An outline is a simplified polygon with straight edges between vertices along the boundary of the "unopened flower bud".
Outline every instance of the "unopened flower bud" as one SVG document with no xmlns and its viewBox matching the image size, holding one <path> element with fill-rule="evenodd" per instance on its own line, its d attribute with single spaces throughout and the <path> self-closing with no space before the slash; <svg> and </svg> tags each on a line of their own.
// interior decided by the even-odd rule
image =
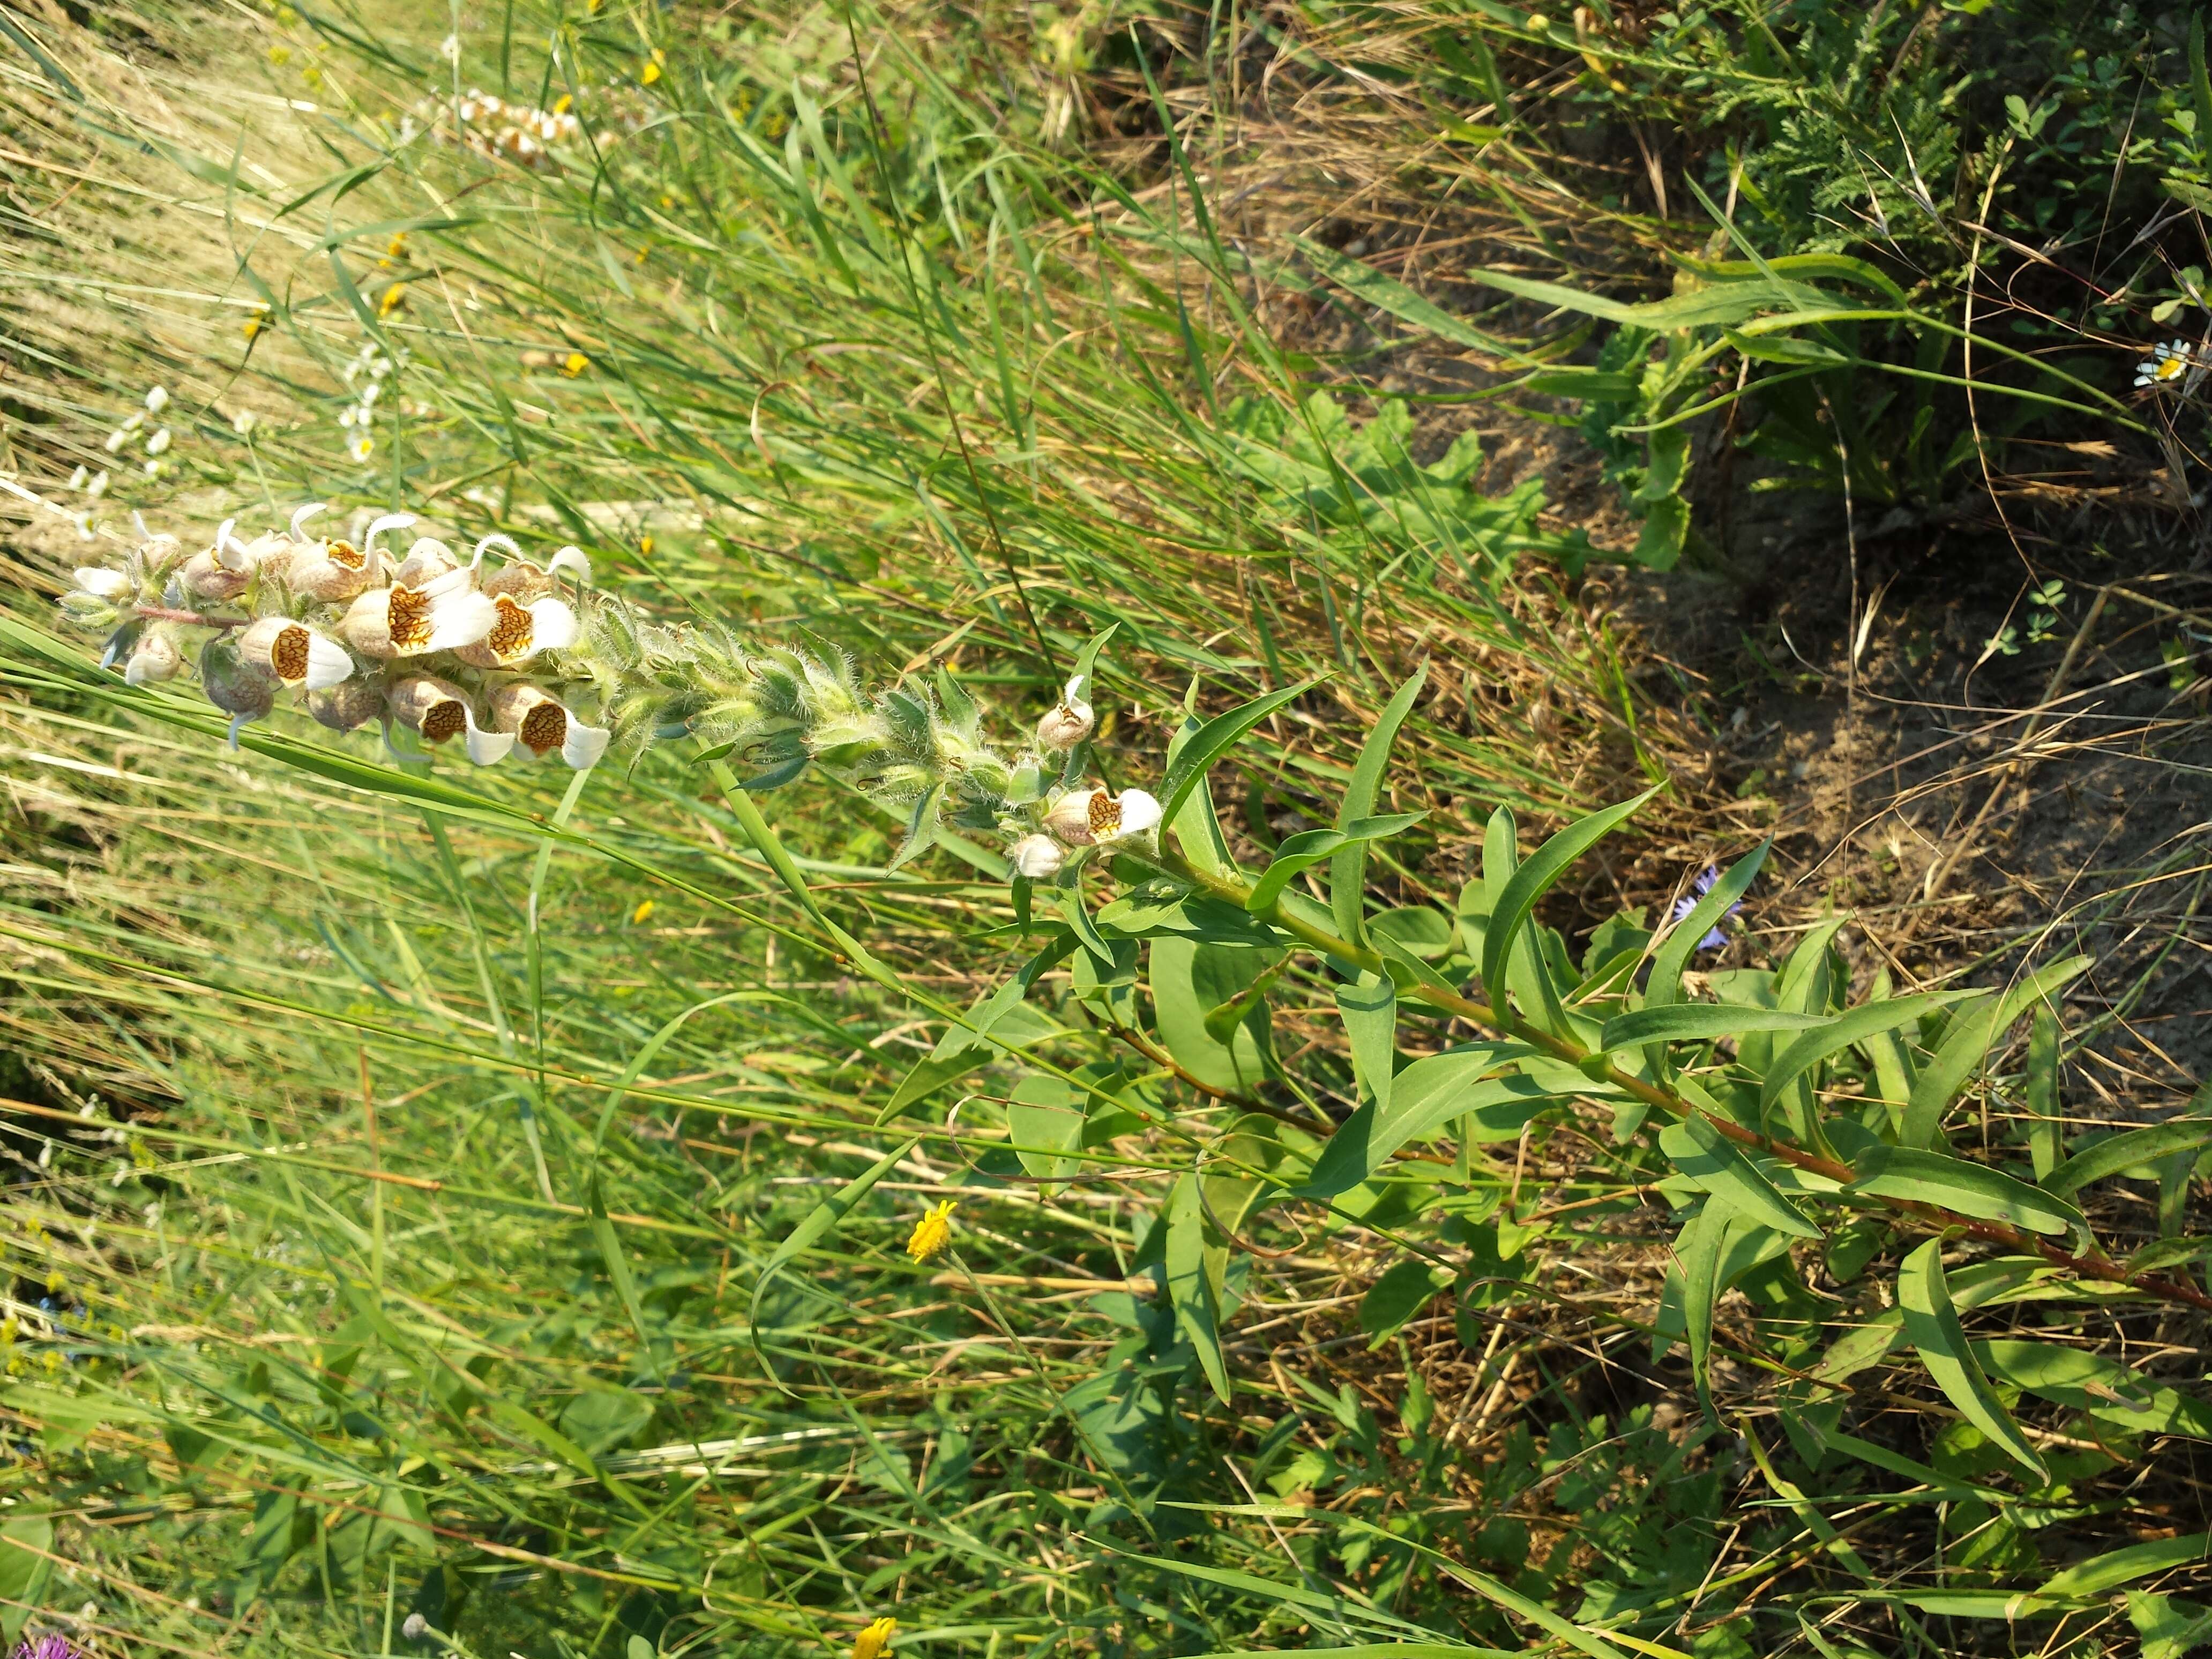
<svg viewBox="0 0 2212 1659">
<path fill-rule="evenodd" d="M 265 716 L 273 706 L 276 683 L 264 674 L 256 672 L 240 660 L 233 641 L 216 641 L 204 649 L 199 661 L 203 688 L 211 704 L 232 716 L 228 742 L 235 749 L 240 728 L 247 722 Z"/>
<path fill-rule="evenodd" d="M 140 635 L 125 666 L 125 683 L 132 686 L 173 679 L 183 667 L 183 656 L 170 630 L 157 626 Z"/>
<path fill-rule="evenodd" d="M 1038 746 L 1050 753 L 1065 753 L 1090 737 L 1096 726 L 1095 710 L 1081 696 L 1085 677 L 1070 678 L 1060 703 L 1040 720 L 1035 733 Z"/>
<path fill-rule="evenodd" d="M 106 629 L 113 627 L 119 619 L 118 609 L 112 601 L 80 587 L 64 593 L 58 602 L 64 619 L 71 625 L 89 629 Z"/>
<path fill-rule="evenodd" d="M 1059 873 L 1064 863 L 1064 854 L 1060 845 L 1048 836 L 1035 834 L 1023 839 L 1010 848 L 1009 858 L 1016 876 L 1032 880 L 1048 880 Z"/>
<path fill-rule="evenodd" d="M 306 702 L 309 714 L 325 728 L 342 732 L 351 731 L 386 713 L 386 695 L 380 684 L 366 675 L 357 675 L 334 686 L 312 694 Z"/>
</svg>

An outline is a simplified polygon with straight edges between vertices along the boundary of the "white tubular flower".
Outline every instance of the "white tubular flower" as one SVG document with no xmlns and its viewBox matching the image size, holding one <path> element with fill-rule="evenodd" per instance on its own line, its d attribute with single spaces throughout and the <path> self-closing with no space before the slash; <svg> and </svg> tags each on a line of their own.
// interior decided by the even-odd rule
<svg viewBox="0 0 2212 1659">
<path fill-rule="evenodd" d="M 532 756 L 540 758 L 557 750 L 572 769 L 583 771 L 596 764 L 605 750 L 611 735 L 608 729 L 584 725 L 563 705 L 535 685 L 511 682 L 495 693 L 490 706 L 495 729 L 514 735 Z"/>
<path fill-rule="evenodd" d="M 251 550 L 233 534 L 235 520 L 225 520 L 218 528 L 211 546 L 186 560 L 178 575 L 184 592 L 197 600 L 222 602 L 236 598 L 251 581 L 255 566 Z"/>
<path fill-rule="evenodd" d="M 569 544 L 556 550 L 543 566 L 517 555 L 481 583 L 485 592 L 495 594 L 507 593 L 526 603 L 555 591 L 556 575 L 564 571 L 570 573 L 580 586 L 590 586 L 593 578 L 589 561 L 578 547 Z M 513 549 L 514 544 L 503 536 L 495 538 Z M 479 553 L 495 538 L 478 544 Z"/>
<path fill-rule="evenodd" d="M 104 442 L 104 449 L 111 454 L 118 453 L 128 441 L 131 434 L 127 429 L 118 428 L 110 434 Z"/>
<path fill-rule="evenodd" d="M 458 655 L 472 665 L 485 668 L 512 668 L 527 661 L 540 650 L 567 648 L 578 637 L 579 625 L 574 611 L 562 600 L 548 597 L 524 605 L 507 593 L 499 593 L 491 599 L 497 615 L 484 639 L 459 649 Z"/>
<path fill-rule="evenodd" d="M 1039 746 L 1048 752 L 1065 753 L 1088 738 L 1097 726 L 1093 707 L 1083 698 L 1085 676 L 1070 678 L 1060 703 L 1042 718 L 1035 732 Z"/>
<path fill-rule="evenodd" d="M 377 576 L 382 557 L 374 538 L 383 529 L 413 523 L 412 514 L 387 514 L 372 522 L 361 549 L 343 539 L 319 539 L 305 537 L 301 526 L 307 518 L 325 509 L 319 502 L 304 507 L 294 515 L 292 531 L 300 544 L 293 556 L 288 574 L 288 582 L 294 593 L 325 602 L 351 600 L 363 592 Z"/>
<path fill-rule="evenodd" d="M 404 581 L 362 592 L 353 602 L 337 629 L 346 641 L 365 655 L 380 659 L 455 649 L 483 640 L 499 617 L 493 600 L 472 587 L 470 571 L 456 568 L 416 586 Z"/>
<path fill-rule="evenodd" d="M 175 678 L 183 667 L 183 655 L 171 634 L 166 629 L 154 628 L 140 635 L 125 666 L 125 683 L 131 686 L 167 681 Z"/>
<path fill-rule="evenodd" d="M 103 567 L 79 567 L 72 573 L 76 587 L 101 599 L 112 600 L 120 599 L 132 586 L 129 576 L 123 571 Z"/>
<path fill-rule="evenodd" d="M 146 453 L 152 456 L 157 456 L 166 452 L 173 443 L 173 432 L 166 426 L 160 428 L 150 436 L 146 446 Z"/>
<path fill-rule="evenodd" d="M 252 623 L 240 635 L 237 647 L 241 662 L 289 687 L 319 690 L 338 684 L 353 676 L 355 661 L 341 645 L 306 624 L 282 616 L 270 616 Z"/>
<path fill-rule="evenodd" d="M 376 682 L 364 676 L 349 678 L 336 686 L 310 695 L 306 704 L 311 716 L 325 727 L 341 732 L 349 732 L 386 712 L 385 692 Z"/>
<path fill-rule="evenodd" d="M 1133 788 L 1114 797 L 1100 787 L 1070 793 L 1054 804 L 1046 815 L 1045 827 L 1062 842 L 1071 846 L 1108 845 L 1138 838 L 1158 829 L 1162 818 L 1162 805 L 1147 792 Z"/>
<path fill-rule="evenodd" d="M 392 716 L 418 733 L 426 744 L 439 744 L 466 731 L 473 723 L 466 694 L 447 681 L 428 676 L 410 676 L 395 682 L 387 692 L 387 704 Z"/>
<path fill-rule="evenodd" d="M 1009 858 L 1016 876 L 1032 880 L 1048 880 L 1057 875 L 1064 865 L 1064 854 L 1060 847 L 1048 835 L 1035 834 L 1023 839 L 1010 848 Z"/>
<path fill-rule="evenodd" d="M 149 390 L 144 398 L 144 408 L 150 413 L 158 414 L 166 408 L 171 400 L 170 395 L 166 387 L 157 385 Z"/>
</svg>

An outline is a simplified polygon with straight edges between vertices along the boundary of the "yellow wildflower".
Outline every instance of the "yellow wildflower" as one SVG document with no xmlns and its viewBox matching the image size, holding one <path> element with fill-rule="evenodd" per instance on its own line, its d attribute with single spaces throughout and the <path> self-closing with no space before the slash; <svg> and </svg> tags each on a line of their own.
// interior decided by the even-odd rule
<svg viewBox="0 0 2212 1659">
<path fill-rule="evenodd" d="M 387 317 L 404 303 L 406 283 L 395 282 L 386 289 L 379 302 L 378 312 L 380 318 Z"/>
<path fill-rule="evenodd" d="M 880 1659 L 889 1652 L 898 1624 L 895 1618 L 885 1616 L 876 1619 L 862 1630 L 856 1638 L 853 1650 L 853 1659 Z"/>
<path fill-rule="evenodd" d="M 641 555 L 648 556 L 653 553 L 654 546 L 654 539 L 649 533 L 641 537 L 640 550 Z"/>
<path fill-rule="evenodd" d="M 590 365 L 588 357 L 580 352 L 572 351 L 563 360 L 561 366 L 561 373 L 566 377 L 574 378 L 580 374 Z"/>
<path fill-rule="evenodd" d="M 45 1280 L 45 1288 L 50 1294 L 58 1293 L 63 1289 L 64 1279 L 63 1273 L 58 1268 L 49 1270 Z"/>
<path fill-rule="evenodd" d="M 655 49 L 642 70 L 640 77 L 642 84 L 648 86 L 654 84 L 661 77 L 664 55 L 660 50 Z"/>
<path fill-rule="evenodd" d="M 945 1249 L 951 1241 L 950 1217 L 957 1206 L 954 1200 L 945 1200 L 926 1210 L 915 1223 L 906 1246 L 907 1254 L 916 1263 L 926 1263 Z"/>
<path fill-rule="evenodd" d="M 649 918 L 656 908 L 655 901 L 649 898 L 641 902 L 635 908 L 632 917 L 633 925 L 641 924 Z"/>
<path fill-rule="evenodd" d="M 571 94 L 564 93 L 556 101 L 552 106 L 552 112 L 556 113 L 566 113 L 573 107 L 573 98 Z"/>
</svg>

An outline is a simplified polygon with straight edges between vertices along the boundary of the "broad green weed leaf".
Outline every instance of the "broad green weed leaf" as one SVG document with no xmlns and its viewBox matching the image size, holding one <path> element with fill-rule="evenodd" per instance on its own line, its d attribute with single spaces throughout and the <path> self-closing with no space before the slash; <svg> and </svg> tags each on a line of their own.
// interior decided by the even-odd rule
<svg viewBox="0 0 2212 1659">
<path fill-rule="evenodd" d="M 2044 1191 L 2066 1196 L 2092 1183 L 2172 1155 L 2194 1153 L 2212 1144 L 2212 1119 L 2188 1119 L 2121 1133 L 2101 1141 L 2051 1170 L 2039 1182 Z"/>
<path fill-rule="evenodd" d="M 2130 1591 L 2124 1599 L 2129 1616 L 2141 1639 L 2141 1659 L 2179 1659 L 2212 1642 L 2212 1610 L 2174 1596 Z"/>
<path fill-rule="evenodd" d="M 1762 1088 L 1761 1111 L 1771 1108 L 1785 1090 L 1821 1060 L 1872 1036 L 1917 1022 L 1923 1014 L 1972 995 L 1970 992 L 1936 992 L 1893 999 L 1855 1008 L 1796 1036 L 1771 1063 Z"/>
<path fill-rule="evenodd" d="M 1954 1099 L 1984 1063 L 1991 1047 L 2016 1018 L 2033 1005 L 2046 1000 L 2092 965 L 2087 956 L 2077 956 L 2047 966 L 2000 995 L 1989 996 L 1983 1006 L 1963 1012 L 1918 1079 L 1900 1133 L 1901 1144 L 1913 1147 L 1934 1146 L 1938 1142 L 1942 1118 Z"/>
<path fill-rule="evenodd" d="M 1396 1001 L 1395 983 L 1386 975 L 1369 973 L 1354 985 L 1339 985 L 1334 999 L 1345 1024 L 1355 1078 L 1364 1100 L 1374 1104 L 1378 1116 L 1387 1117 L 1390 1111 L 1395 1050 Z"/>
<path fill-rule="evenodd" d="M 1209 1384 L 1217 1397 L 1225 1403 L 1231 1399 L 1231 1387 L 1220 1349 L 1215 1302 L 1206 1271 L 1205 1215 L 1198 1176 L 1186 1173 L 1179 1177 L 1170 1191 L 1164 1221 L 1166 1230 L 1164 1264 L 1165 1286 L 1179 1332 L 1192 1343 Z"/>
<path fill-rule="evenodd" d="M 41 1607 L 52 1571 L 55 1540 L 52 1521 L 41 1513 L 14 1517 L 0 1526 L 0 1636 L 11 1644 L 18 1639 L 30 1614 Z"/>
<path fill-rule="evenodd" d="M 2060 1030 L 2057 1015 L 2047 1003 L 2039 1003 L 2032 1012 L 2028 1057 L 2024 1092 L 2030 1119 L 2027 1130 L 2037 1183 L 2043 1185 L 2063 1158 L 2063 1125 L 2059 1097 Z"/>
<path fill-rule="evenodd" d="M 1150 947 L 1150 986 L 1159 1039 L 1179 1066 L 1207 1087 L 1230 1092 L 1251 1089 L 1267 1078 L 1271 1064 L 1267 1008 L 1263 998 L 1222 1042 L 1206 1030 L 1206 1015 L 1248 992 L 1272 964 L 1273 952 L 1198 943 L 1176 936 L 1155 938 Z"/>
<path fill-rule="evenodd" d="M 1501 1119 L 1477 1138 L 1498 1140 L 1515 1137 L 1528 1119 L 1559 1098 L 1553 1091 L 1528 1076 L 1491 1077 L 1500 1067 L 1529 1056 L 1534 1051 L 1515 1042 L 1479 1043 L 1417 1060 L 1395 1076 L 1388 1112 L 1377 1111 L 1372 1102 L 1364 1104 L 1329 1138 L 1302 1194 L 1310 1197 L 1332 1197 L 1368 1179 L 1401 1147 L 1429 1138 L 1458 1118 L 1494 1116 Z"/>
<path fill-rule="evenodd" d="M 1335 828 L 1349 836 L 1353 825 L 1371 817 L 1375 799 L 1387 767 L 1390 747 L 1425 683 L 1426 665 L 1422 666 L 1400 687 L 1382 712 L 1362 749 L 1341 801 Z M 1329 880 L 1331 903 L 1338 935 L 1356 946 L 1364 943 L 1364 875 L 1367 841 L 1352 837 L 1332 855 Z"/>
<path fill-rule="evenodd" d="M 2079 1209 L 2064 1199 L 1990 1168 L 1942 1154 L 1881 1145 L 1869 1148 L 1855 1164 L 1850 1191 L 1883 1198 L 1930 1204 L 1977 1218 L 1996 1221 L 2046 1236 L 2070 1236 L 2076 1251 L 2086 1251 L 2092 1243 L 2087 1223 Z"/>
<path fill-rule="evenodd" d="M 1830 1018 L 1735 1004 L 1710 1003 L 1680 1003 L 1641 1008 L 1608 1019 L 1603 1027 L 1600 1042 L 1604 1052 L 1612 1053 L 1648 1043 L 1704 1041 L 1759 1031 L 1802 1031 L 1832 1024 Z"/>
<path fill-rule="evenodd" d="M 2212 1439 L 2212 1406 L 2154 1382 L 2125 1364 L 2090 1350 L 2023 1340 L 2001 1339 L 1973 1343 L 1974 1351 L 1988 1373 L 2058 1404 L 2092 1413 L 2125 1432 L 2138 1435 L 2179 1434 L 2198 1439 Z"/>
<path fill-rule="evenodd" d="M 1202 724 L 1183 742 L 1164 783 L 1161 798 L 1164 822 L 1172 824 L 1211 767 L 1254 726 L 1310 690 L 1316 682 L 1310 680 L 1256 697 Z"/>
<path fill-rule="evenodd" d="M 1360 818 L 1347 823 L 1341 829 L 1321 829 L 1302 831 L 1285 838 L 1253 888 L 1244 908 L 1258 915 L 1271 908 L 1293 878 L 1352 843 L 1389 838 L 1423 819 L 1425 813 L 1403 813 Z"/>
<path fill-rule="evenodd" d="M 1524 863 L 1516 867 L 1493 905 L 1484 937 L 1481 976 L 1485 988 L 1502 1013 L 1504 1010 L 1504 972 L 1509 953 L 1540 900 L 1582 855 L 1651 798 L 1655 789 L 1589 816 L 1554 834 Z"/>
<path fill-rule="evenodd" d="M 1898 1289 L 1906 1340 L 1918 1352 L 1942 1391 L 1976 1427 L 2042 1482 L 2049 1481 L 2048 1469 L 2000 1404 L 1968 1345 L 1951 1298 L 1942 1261 L 1940 1239 L 1930 1239 L 1916 1249 L 1900 1269 Z"/>
<path fill-rule="evenodd" d="M 1776 1188 L 1745 1152 L 1718 1133 L 1702 1115 L 1694 1114 L 1661 1130 L 1660 1146 L 1676 1168 L 1747 1216 L 1783 1232 L 1814 1240 L 1824 1237 L 1823 1231 Z"/>
<path fill-rule="evenodd" d="M 1417 1257 L 1398 1262 L 1380 1277 L 1362 1298 L 1359 1312 L 1361 1328 L 1370 1337 L 1370 1352 L 1397 1334 L 1440 1291 L 1453 1282 L 1452 1272 Z"/>
<path fill-rule="evenodd" d="M 2037 1589 L 2036 1595 L 2059 1598 L 2100 1596 L 2120 1586 L 2153 1574 L 2203 1563 L 2212 1554 L 2212 1535 L 2199 1530 L 2103 1553 L 2062 1570 Z"/>
</svg>

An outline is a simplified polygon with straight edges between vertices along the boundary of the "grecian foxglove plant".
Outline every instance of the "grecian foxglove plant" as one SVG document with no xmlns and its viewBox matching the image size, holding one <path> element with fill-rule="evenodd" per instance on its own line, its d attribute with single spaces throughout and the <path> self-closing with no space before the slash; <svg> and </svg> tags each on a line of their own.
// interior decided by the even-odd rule
<svg viewBox="0 0 2212 1659">
<path fill-rule="evenodd" d="M 1385 1336 L 1445 1289 L 1476 1305 L 1545 1223 L 1518 1194 L 1518 1156 L 1490 1153 L 1559 1123 L 1619 1150 L 1632 1186 L 1661 1197 L 1679 1222 L 1656 1340 L 1683 1345 L 1706 1407 L 1718 1304 L 1746 1274 L 1805 1273 L 1844 1233 L 1890 1265 L 1878 1307 L 1843 1309 L 1778 1372 L 1786 1426 L 1808 1447 L 1863 1445 L 1838 1431 L 1856 1373 L 1892 1355 L 1915 1355 L 1960 1415 L 2008 1459 L 2029 1494 L 2050 1486 L 2050 1465 L 2012 1403 L 2025 1395 L 2081 1415 L 2084 1434 L 2179 1419 L 2143 1376 L 2102 1358 L 2087 1389 L 2078 1351 L 2029 1340 L 1974 1341 L 1960 1311 L 2013 1302 L 2212 1306 L 2190 1271 L 2212 1242 L 2179 1238 L 2177 1204 L 2154 1241 L 2117 1252 L 2094 1236 L 2080 1197 L 2099 1182 L 2148 1169 L 2182 1186 L 2212 1139 L 2212 1117 L 2186 1117 L 2069 1146 L 2058 1100 L 2057 996 L 2087 960 L 2055 962 L 2001 989 L 1850 993 L 1832 915 L 1767 969 L 1697 979 L 1686 971 L 1751 890 L 1767 849 L 1701 875 L 1656 933 L 1629 915 L 1601 927 L 1579 963 L 1537 908 L 1583 858 L 1625 824 L 1649 793 L 1566 824 L 1530 851 L 1506 809 L 1489 816 L 1479 869 L 1449 905 L 1378 910 L 1367 891 L 1370 854 L 1414 830 L 1422 813 L 1376 811 L 1393 742 L 1425 685 L 1416 672 L 1381 709 L 1333 817 L 1248 862 L 1234 853 L 1212 807 L 1207 779 L 1261 722 L 1313 690 L 1298 684 L 1180 726 L 1158 777 L 1114 792 L 1091 780 L 1096 663 L 1113 629 L 1089 642 L 1027 744 L 994 745 L 975 700 L 951 672 L 868 691 L 853 663 L 751 644 L 715 623 L 666 623 L 592 587 L 580 554 L 565 548 L 538 563 L 497 537 L 460 556 L 427 537 L 397 556 L 374 545 L 403 520 L 380 520 L 356 559 L 306 535 L 304 514 L 287 532 L 242 541 L 227 523 L 200 554 L 150 536 L 114 567 L 80 570 L 61 607 L 144 684 L 167 677 L 189 643 L 207 696 L 239 721 L 264 717 L 285 694 L 337 730 L 375 718 L 487 764 L 516 750 L 582 767 L 665 742 L 707 768 L 762 855 L 803 906 L 823 945 L 945 1022 L 945 1036 L 882 1105 L 882 1125 L 922 1109 L 987 1064 L 1018 1074 L 985 1095 L 959 1093 L 962 1133 L 1038 1085 L 1073 1103 L 1065 1111 L 1004 1109 L 1006 1172 L 1050 1185 L 1115 1170 L 1117 1136 L 1145 1127 L 1144 1168 L 1177 1167 L 1136 1257 L 1171 1307 L 1179 1352 L 1224 1401 L 1235 1390 L 1224 1341 L 1243 1252 L 1272 1208 L 1381 1229 L 1407 1253 L 1369 1298 L 1370 1327 Z M 1005 849 L 1022 958 L 964 1012 L 905 981 L 827 915 L 757 799 L 816 769 L 897 810 L 907 823 L 896 867 L 954 831 L 983 832 Z M 1952 1115 L 2027 1018 L 2027 1159 L 1954 1139 Z M 1282 1009 L 1340 1024 L 1341 1055 L 1291 1070 L 1271 1039 Z M 820 1242 L 897 1155 L 847 1187 L 789 1248 Z M 918 1261 L 940 1245 L 945 1210 L 915 1236 Z M 364 579 L 350 599 L 324 584 L 334 567 Z M 1048 1007 L 1042 988 L 1065 963 L 1070 994 Z"/>
</svg>

